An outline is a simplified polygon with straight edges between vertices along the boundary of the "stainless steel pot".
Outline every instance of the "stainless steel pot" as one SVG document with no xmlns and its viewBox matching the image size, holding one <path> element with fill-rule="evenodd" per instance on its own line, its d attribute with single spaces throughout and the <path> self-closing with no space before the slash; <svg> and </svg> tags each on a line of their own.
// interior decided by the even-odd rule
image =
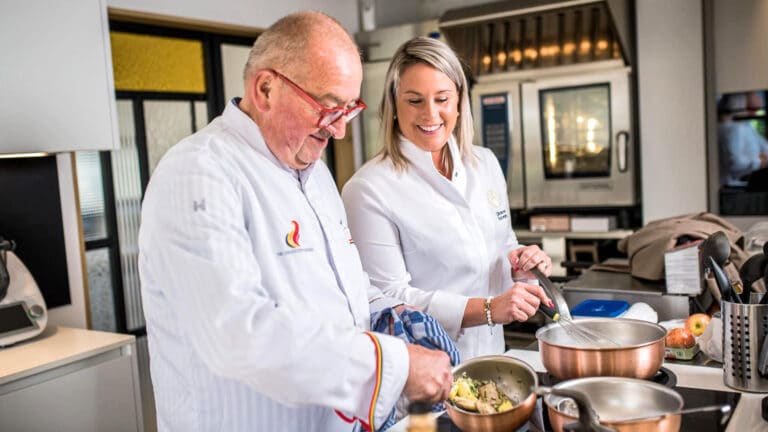
<svg viewBox="0 0 768 432">
<path fill-rule="evenodd" d="M 578 421 L 578 411 L 574 409 L 573 401 L 568 398 L 555 394 L 556 390 L 565 390 L 578 391 L 585 395 L 600 424 L 621 432 L 635 432 L 652 431 L 656 432 L 679 431 L 681 422 L 681 415 L 677 412 L 683 408 L 683 399 L 677 392 L 662 385 L 648 381 L 629 378 L 613 377 L 592 377 L 576 379 L 562 382 L 552 388 L 553 392 L 543 397 L 553 429 L 557 432 L 563 431 L 563 426 Z M 648 416 L 640 421 L 636 418 Z"/>
<path fill-rule="evenodd" d="M 618 343 L 618 346 L 591 346 L 573 338 L 560 324 L 553 323 L 539 329 L 536 333 L 543 364 L 547 371 L 555 377 L 562 380 L 584 377 L 599 376 L 612 376 L 647 379 L 655 375 L 663 363 L 666 331 L 662 326 L 645 321 L 619 318 L 590 318 L 572 321 L 575 325 L 584 326 L 593 332 L 601 334 Z"/>
<path fill-rule="evenodd" d="M 515 430 L 526 422 L 530 417 L 535 407 L 537 395 L 531 390 L 538 385 L 538 378 L 533 368 L 521 360 L 512 357 L 499 355 L 490 355 L 473 358 L 453 368 L 453 375 L 455 379 L 460 377 L 464 372 L 473 379 L 494 381 L 499 389 L 505 393 L 516 405 L 510 410 L 505 412 L 490 414 L 482 414 L 466 411 L 453 405 L 449 400 L 444 404 L 451 419 L 463 432 L 507 432 Z"/>
</svg>

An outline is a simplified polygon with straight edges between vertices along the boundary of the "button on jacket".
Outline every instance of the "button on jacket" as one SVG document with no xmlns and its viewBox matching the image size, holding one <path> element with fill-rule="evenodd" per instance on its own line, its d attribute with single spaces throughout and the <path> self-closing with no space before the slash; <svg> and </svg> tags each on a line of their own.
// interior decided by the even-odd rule
<svg viewBox="0 0 768 432">
<path fill-rule="evenodd" d="M 364 267 L 374 285 L 382 289 L 386 294 L 422 308 L 437 319 L 456 342 L 463 360 L 480 355 L 504 352 L 504 342 L 501 327 L 492 331 L 486 326 L 460 329 L 464 311 L 468 298 L 498 295 L 511 286 L 510 265 L 506 256 L 509 250 L 519 247 L 510 223 L 506 184 L 497 160 L 489 149 L 473 146 L 474 157 L 462 160 L 453 138 L 448 142 L 454 162 L 453 182 L 441 176 L 433 165 L 430 154 L 401 136 L 401 150 L 410 163 L 405 171 L 396 171 L 390 160 L 377 157 L 365 164 L 346 184 L 342 193 L 353 237 L 358 247 Z"/>
<path fill-rule="evenodd" d="M 356 247 L 351 240 L 341 200 L 328 169 L 321 161 L 302 171 L 292 170 L 275 158 L 266 145 L 256 124 L 236 106 L 236 99 L 210 125 L 171 148 L 154 172 L 144 200 L 139 241 L 139 265 L 159 429 L 179 431 L 348 431 L 358 429 L 360 424 L 347 422 L 356 417 L 377 427 L 386 419 L 405 385 L 408 369 L 408 355 L 403 342 L 387 335 L 369 333 L 368 277 L 363 273 Z"/>
</svg>

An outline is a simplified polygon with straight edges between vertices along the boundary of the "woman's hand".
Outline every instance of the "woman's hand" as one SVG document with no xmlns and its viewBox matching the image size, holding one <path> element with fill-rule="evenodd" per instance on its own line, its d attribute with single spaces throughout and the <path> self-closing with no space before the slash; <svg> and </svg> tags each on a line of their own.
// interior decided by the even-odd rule
<svg viewBox="0 0 768 432">
<path fill-rule="evenodd" d="M 541 302 L 543 302 L 551 307 L 554 305 L 540 286 L 522 282 L 516 282 L 508 290 L 491 300 L 491 314 L 493 322 L 504 324 L 514 321 L 525 321 L 535 314 Z"/>
<path fill-rule="evenodd" d="M 536 245 L 531 245 L 522 247 L 513 250 L 508 253 L 508 258 L 513 270 L 513 278 L 518 279 L 537 279 L 529 271 L 536 266 L 544 275 L 549 276 L 552 270 L 552 259 Z"/>
</svg>

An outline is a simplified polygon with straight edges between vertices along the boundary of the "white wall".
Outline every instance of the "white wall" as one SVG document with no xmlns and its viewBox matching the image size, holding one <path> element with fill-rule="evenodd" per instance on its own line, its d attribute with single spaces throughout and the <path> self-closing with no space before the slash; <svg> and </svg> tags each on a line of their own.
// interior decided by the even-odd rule
<svg viewBox="0 0 768 432">
<path fill-rule="evenodd" d="M 706 139 L 702 9 L 700 0 L 644 0 L 636 2 L 638 58 L 636 70 L 638 75 L 643 223 L 669 216 L 707 210 Z"/>
<path fill-rule="evenodd" d="M 358 31 L 357 6 L 357 0 L 220 0 L 216 1 L 202 0 L 107 0 L 108 6 L 123 9 L 159 14 L 198 20 L 212 21 L 229 24 L 261 28 L 266 28 L 279 18 L 287 14 L 301 10 L 318 10 L 329 14 L 341 22 L 350 33 Z"/>
<path fill-rule="evenodd" d="M 765 44 L 768 39 L 768 0 L 715 0 L 713 14 L 715 32 L 714 41 L 716 92 L 723 93 L 756 90 L 768 88 L 768 49 Z"/>
</svg>

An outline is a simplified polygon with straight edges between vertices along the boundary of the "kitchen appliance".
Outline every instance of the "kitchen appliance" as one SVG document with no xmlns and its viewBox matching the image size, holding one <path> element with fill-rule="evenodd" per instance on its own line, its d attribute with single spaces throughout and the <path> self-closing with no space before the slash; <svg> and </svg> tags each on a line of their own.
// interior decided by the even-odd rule
<svg viewBox="0 0 768 432">
<path fill-rule="evenodd" d="M 475 144 L 489 147 L 496 154 L 507 177 L 510 207 L 514 209 L 557 209 L 577 207 L 591 211 L 616 211 L 621 215 L 638 204 L 633 116 L 633 103 L 631 98 L 633 54 L 630 3 L 621 0 L 603 1 L 588 0 L 556 1 L 527 0 L 499 2 L 450 10 L 440 18 L 440 28 L 449 43 L 469 65 L 477 83 L 471 88 L 476 135 Z"/>
<path fill-rule="evenodd" d="M 0 278 L 0 348 L 34 337 L 43 331 L 47 323 L 48 316 L 45 302 L 39 289 L 31 274 L 21 261 L 12 251 L 15 247 L 14 242 L 0 238 L 0 275 L 5 276 Z"/>
<path fill-rule="evenodd" d="M 634 158 L 630 109 L 629 68 L 620 67 L 546 78 L 541 78 L 521 84 L 522 109 L 524 138 L 525 176 L 527 191 L 527 207 L 535 208 L 581 206 L 588 207 L 610 207 L 631 206 L 636 204 Z"/>
<path fill-rule="evenodd" d="M 510 207 L 514 209 L 532 209 L 578 207 L 630 207 L 637 203 L 630 95 L 630 71 L 618 59 L 604 62 L 538 70 L 485 75 L 479 77 L 472 91 L 473 111 L 476 132 L 475 144 L 489 147 L 497 156 L 507 177 Z"/>
</svg>

